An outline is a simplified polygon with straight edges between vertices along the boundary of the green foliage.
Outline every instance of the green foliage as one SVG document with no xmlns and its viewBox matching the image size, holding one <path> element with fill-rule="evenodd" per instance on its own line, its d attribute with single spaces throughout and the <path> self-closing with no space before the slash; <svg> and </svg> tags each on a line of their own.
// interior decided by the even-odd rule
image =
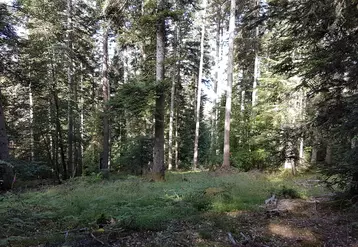
<svg viewBox="0 0 358 247">
<path fill-rule="evenodd" d="M 150 104 L 147 104 L 151 101 L 155 91 L 155 83 L 150 83 L 135 82 L 131 83 L 125 84 L 119 88 L 118 92 L 115 97 L 111 101 L 111 105 L 116 108 L 121 108 L 129 113 L 134 117 L 138 118 L 144 114 L 148 109 L 148 105 L 150 108 Z"/>
<path fill-rule="evenodd" d="M 14 164 L 14 173 L 15 171 L 17 177 L 23 180 L 29 180 L 41 178 L 42 179 L 53 178 L 54 174 L 52 168 L 47 165 L 47 164 L 40 162 L 16 162 L 16 164 Z"/>
<path fill-rule="evenodd" d="M 149 168 L 148 164 L 153 158 L 153 142 L 152 138 L 145 136 L 139 136 L 132 139 L 127 140 L 119 157 L 115 162 L 120 170 L 131 174 L 138 175 L 142 175 L 144 170 L 147 172 Z"/>
<path fill-rule="evenodd" d="M 351 147 L 348 143 L 358 135 L 356 126 L 358 117 L 356 109 L 358 98 L 356 94 L 357 72 L 356 59 L 352 59 L 357 53 L 358 48 L 355 41 L 358 37 L 356 32 L 358 17 L 356 13 L 356 1 L 343 0 L 338 3 L 333 0 L 323 1 L 282 1 L 277 0 L 269 2 L 269 24 L 273 33 L 270 47 L 271 52 L 278 60 L 274 67 L 275 71 L 288 76 L 300 76 L 302 81 L 300 86 L 306 88 L 311 96 L 310 116 L 313 120 L 311 127 L 312 138 L 315 145 L 322 143 L 331 145 L 334 149 L 339 151 L 332 154 L 333 160 L 321 168 L 326 175 L 328 184 L 333 187 L 337 185 L 354 194 L 358 194 L 358 176 L 356 158 L 356 149 Z"/>
<path fill-rule="evenodd" d="M 91 227 L 95 229 L 99 224 L 103 224 L 105 229 L 107 220 L 114 218 L 119 227 L 126 229 L 145 230 L 161 230 L 173 221 L 178 220 L 197 220 L 205 212 L 217 217 L 217 223 L 225 227 L 222 212 L 255 209 L 262 205 L 270 192 L 282 190 L 283 185 L 308 196 L 312 193 L 318 193 L 313 190 L 295 184 L 295 179 L 310 179 L 310 177 L 302 177 L 281 181 L 275 181 L 259 173 L 249 173 L 233 174 L 221 177 L 210 173 L 201 173 L 169 173 L 165 183 L 155 183 L 147 182 L 133 176 L 114 181 L 108 180 L 91 181 L 86 178 L 80 178 L 72 179 L 62 185 L 48 188 L 38 191 L 31 191 L 19 194 L 7 193 L 1 197 L 0 210 L 0 239 L 6 239 L 14 235 L 23 238 L 13 242 L 20 242 L 31 239 L 44 242 L 53 237 L 52 233 L 85 227 Z M 189 181 L 182 181 L 183 175 Z M 51 228 L 51 233 L 47 231 Z"/>
<path fill-rule="evenodd" d="M 186 201 L 192 204 L 192 205 L 196 210 L 204 212 L 209 210 L 212 209 L 212 202 L 210 197 L 206 195 L 202 192 L 196 192 L 198 193 L 193 193 L 188 196 L 187 195 Z"/>
<path fill-rule="evenodd" d="M 99 172 L 100 156 L 100 149 L 98 144 L 96 143 L 92 143 L 92 145 L 91 145 L 85 150 L 83 158 L 83 174 L 86 175 L 90 175 L 94 173 L 95 174 Z"/>
<path fill-rule="evenodd" d="M 276 190 L 274 194 L 280 198 L 287 198 L 294 199 L 301 198 L 301 196 L 297 190 L 297 189 L 286 187 L 284 184 L 280 189 Z"/>
</svg>

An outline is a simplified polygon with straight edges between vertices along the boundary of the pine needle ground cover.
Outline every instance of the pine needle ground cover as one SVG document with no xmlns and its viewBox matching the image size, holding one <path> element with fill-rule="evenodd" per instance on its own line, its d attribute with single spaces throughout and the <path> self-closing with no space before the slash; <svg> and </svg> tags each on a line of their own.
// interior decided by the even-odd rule
<svg viewBox="0 0 358 247">
<path fill-rule="evenodd" d="M 306 198 L 327 193 L 322 185 L 302 186 L 303 181 L 316 179 L 313 177 L 279 178 L 258 173 L 237 173 L 223 176 L 207 172 L 195 173 L 168 173 L 166 182 L 153 183 L 137 177 L 115 178 L 104 180 L 93 178 L 81 178 L 72 180 L 60 186 L 46 187 L 35 190 L 19 193 L 7 193 L 0 196 L 0 246 L 35 246 L 46 243 L 61 243 L 60 247 L 83 234 L 131 232 L 161 231 L 179 222 L 191 224 L 207 221 L 215 224 L 219 229 L 228 228 L 224 215 L 237 212 L 254 212 L 260 209 L 266 199 L 273 193 L 278 194 L 290 191 L 300 198 Z M 200 235 L 207 238 L 205 229 L 198 231 Z"/>
</svg>

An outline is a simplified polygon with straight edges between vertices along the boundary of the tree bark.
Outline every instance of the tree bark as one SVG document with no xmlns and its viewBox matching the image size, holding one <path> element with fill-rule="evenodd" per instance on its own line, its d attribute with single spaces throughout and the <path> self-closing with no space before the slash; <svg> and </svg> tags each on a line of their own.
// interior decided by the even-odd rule
<svg viewBox="0 0 358 247">
<path fill-rule="evenodd" d="M 300 140 L 299 155 L 299 164 L 302 165 L 303 165 L 304 161 L 304 138 L 302 137 L 298 140 Z"/>
<path fill-rule="evenodd" d="M 231 99 L 233 78 L 234 50 L 235 20 L 236 2 L 235 0 L 231 0 L 230 14 L 229 29 L 229 43 L 228 60 L 228 64 L 227 73 L 228 77 L 226 95 L 225 118 L 224 142 L 224 153 L 223 151 L 224 158 L 222 167 L 226 168 L 230 166 L 230 132 L 231 110 Z"/>
<path fill-rule="evenodd" d="M 255 49 L 254 68 L 253 86 L 252 91 L 252 108 L 256 106 L 257 98 L 257 89 L 259 74 L 260 69 L 259 66 L 260 66 L 259 59 L 259 45 L 258 47 L 259 41 L 258 42 L 259 36 L 259 27 L 256 27 L 255 30 L 255 45 L 254 49 Z M 256 6 L 259 7 L 260 3 L 261 2 L 256 0 Z M 258 19 L 259 15 L 259 8 L 256 12 L 256 16 Z"/>
<path fill-rule="evenodd" d="M 217 127 L 218 109 L 217 105 L 218 101 L 218 93 L 219 75 L 220 71 L 221 51 L 221 33 L 222 31 L 221 20 L 219 17 L 218 20 L 216 34 L 216 58 L 215 65 L 216 67 L 214 85 L 214 93 L 213 106 L 214 108 L 212 112 L 212 120 L 211 141 L 211 151 L 212 157 L 216 156 L 218 152 L 217 147 Z"/>
<path fill-rule="evenodd" d="M 258 99 L 257 98 L 257 87 L 258 83 L 259 67 L 259 62 L 258 51 L 255 51 L 254 71 L 253 85 L 252 94 L 252 107 L 255 107 Z"/>
<path fill-rule="evenodd" d="M 202 22 L 201 32 L 200 53 L 200 57 L 199 72 L 197 86 L 197 96 L 196 111 L 196 115 L 195 122 L 196 120 L 195 131 L 194 149 L 193 166 L 193 170 L 197 169 L 198 165 L 198 148 L 199 138 L 200 116 L 201 95 L 202 81 L 204 52 L 204 46 L 205 30 L 205 26 L 206 10 L 207 0 L 203 0 L 203 9 Z"/>
<path fill-rule="evenodd" d="M 49 97 L 48 102 L 49 100 L 49 118 L 50 122 L 49 126 L 50 132 L 50 138 L 51 155 L 48 155 L 53 158 L 51 159 L 57 182 L 60 184 L 60 170 L 58 164 L 58 153 L 57 148 L 58 150 L 57 140 L 56 123 L 55 125 L 56 118 L 53 101 L 53 94 L 50 93 L 48 96 Z M 52 92 L 52 88 L 53 84 L 48 87 L 49 92 Z M 48 75 L 51 79 L 51 73 L 49 70 L 49 75 Z"/>
<path fill-rule="evenodd" d="M 177 61 L 177 53 L 178 33 L 177 26 L 175 23 L 174 30 L 173 53 L 174 53 L 175 65 L 173 70 L 172 79 L 171 91 L 170 108 L 169 130 L 168 153 L 168 170 L 172 170 L 173 166 L 173 133 L 174 113 L 175 109 L 174 108 L 175 95 L 176 79 L 176 66 L 179 66 L 179 61 Z"/>
<path fill-rule="evenodd" d="M 316 164 L 317 162 L 317 156 L 318 150 L 317 152 L 317 147 L 314 145 L 312 148 L 311 155 L 311 159 L 310 163 L 312 164 Z"/>
<path fill-rule="evenodd" d="M 52 92 L 55 108 L 55 112 L 56 116 L 55 118 L 56 132 L 58 135 L 57 139 L 60 150 L 61 161 L 63 169 L 63 179 L 67 179 L 68 177 L 68 173 L 65 158 L 65 151 L 63 142 L 62 127 L 61 129 L 60 116 L 59 103 L 56 86 L 55 71 L 54 67 L 52 62 L 51 61 L 52 87 Z"/>
<path fill-rule="evenodd" d="M 81 65 L 80 88 L 80 95 L 79 104 L 80 110 L 79 108 L 80 116 L 79 124 L 78 143 L 78 147 L 79 153 L 77 171 L 77 175 L 80 176 L 82 175 L 83 171 L 83 155 L 84 149 L 83 145 L 84 133 L 84 98 L 83 93 L 84 95 L 83 80 L 83 67 L 81 63 Z"/>
<path fill-rule="evenodd" d="M 30 151 L 31 155 L 30 160 L 33 161 L 35 160 L 34 143 L 34 137 L 33 120 L 33 97 L 32 88 L 32 84 L 30 81 L 29 86 L 29 108 L 30 132 Z"/>
<path fill-rule="evenodd" d="M 165 48 L 165 19 L 160 16 L 157 22 L 156 39 L 156 82 L 157 86 L 156 91 L 155 118 L 155 123 L 154 136 L 155 134 L 153 153 L 153 163 L 152 176 L 153 180 L 158 181 L 165 179 L 164 149 L 164 126 L 165 104 L 165 97 L 163 84 L 164 76 L 164 70 Z M 163 0 L 158 0 L 157 7 L 158 5 L 158 11 L 163 11 Z"/>
<path fill-rule="evenodd" d="M 178 129 L 179 129 L 178 122 L 178 109 L 176 109 L 176 118 L 175 139 L 175 169 L 178 170 L 179 166 L 179 146 Z"/>
<path fill-rule="evenodd" d="M 109 32 L 107 24 L 105 24 L 103 31 L 103 57 L 102 80 L 103 102 L 103 130 L 104 128 L 103 134 L 104 132 L 103 139 L 103 158 L 101 164 L 101 168 L 100 166 L 101 171 L 107 173 L 109 168 L 109 141 L 110 137 L 109 120 L 108 104 L 109 98 L 109 90 L 108 67 L 108 38 Z"/>
<path fill-rule="evenodd" d="M 332 163 L 332 146 L 331 144 L 327 144 L 326 149 L 325 162 L 326 164 L 331 165 Z"/>
<path fill-rule="evenodd" d="M 72 50 L 72 27 L 73 29 L 72 21 L 72 0 L 67 0 L 67 37 L 68 59 L 67 76 L 68 82 L 68 174 L 69 176 L 73 176 L 74 169 L 73 156 L 73 142 L 74 136 L 73 115 L 73 99 L 74 85 L 72 75 L 72 54 L 70 54 Z"/>
</svg>

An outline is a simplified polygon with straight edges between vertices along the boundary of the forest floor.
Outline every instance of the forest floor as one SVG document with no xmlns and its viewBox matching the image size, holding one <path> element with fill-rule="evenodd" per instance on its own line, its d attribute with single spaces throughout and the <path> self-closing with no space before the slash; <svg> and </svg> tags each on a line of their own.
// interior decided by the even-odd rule
<svg viewBox="0 0 358 247">
<path fill-rule="evenodd" d="M 166 182 L 153 183 L 134 176 L 124 177 L 113 176 L 110 180 L 103 180 L 98 177 L 92 177 L 73 179 L 62 185 L 56 186 L 43 186 L 35 189 L 17 190 L 0 195 L 0 246 L 35 246 L 39 247 L 72 246 L 192 246 L 358 246 L 358 212 L 354 206 L 348 208 L 336 201 L 332 201 L 331 194 L 319 182 L 317 175 L 301 175 L 293 178 L 279 175 L 266 175 L 258 172 L 242 173 L 229 173 L 196 172 L 194 173 L 169 173 Z M 265 204 L 265 200 L 273 193 L 279 198 L 276 202 Z"/>
</svg>

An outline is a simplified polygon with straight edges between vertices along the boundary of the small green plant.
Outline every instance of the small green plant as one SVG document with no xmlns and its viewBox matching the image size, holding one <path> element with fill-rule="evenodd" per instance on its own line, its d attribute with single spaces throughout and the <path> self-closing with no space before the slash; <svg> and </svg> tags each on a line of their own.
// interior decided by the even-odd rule
<svg viewBox="0 0 358 247">
<path fill-rule="evenodd" d="M 201 212 L 210 210 L 212 207 L 212 202 L 210 196 L 206 195 L 202 193 L 194 193 L 190 195 L 189 195 L 187 199 L 188 202 L 192 204 L 193 207 L 197 210 Z"/>
<path fill-rule="evenodd" d="M 276 193 L 277 196 L 282 198 L 286 198 L 293 199 L 301 198 L 301 196 L 297 190 L 293 188 L 289 188 L 285 186 L 282 186 Z"/>
</svg>

